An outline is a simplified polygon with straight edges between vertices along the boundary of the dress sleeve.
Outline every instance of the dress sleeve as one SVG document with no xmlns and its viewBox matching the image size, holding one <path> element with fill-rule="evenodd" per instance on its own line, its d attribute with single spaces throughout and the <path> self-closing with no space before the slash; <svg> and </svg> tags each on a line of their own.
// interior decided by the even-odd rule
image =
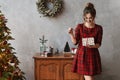
<svg viewBox="0 0 120 80">
<path fill-rule="evenodd" d="M 98 30 L 97 41 L 97 43 L 101 45 L 102 41 L 103 32 L 103 28 L 100 26 Z"/>
<path fill-rule="evenodd" d="M 78 24 L 75 29 L 75 34 L 76 44 L 74 45 L 77 45 L 79 43 L 80 39 L 80 24 Z"/>
</svg>

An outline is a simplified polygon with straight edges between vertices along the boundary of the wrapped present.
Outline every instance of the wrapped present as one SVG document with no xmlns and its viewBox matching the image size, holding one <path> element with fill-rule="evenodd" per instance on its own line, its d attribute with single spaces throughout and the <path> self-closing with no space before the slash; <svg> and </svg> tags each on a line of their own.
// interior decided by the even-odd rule
<svg viewBox="0 0 120 80">
<path fill-rule="evenodd" d="M 95 45 L 94 41 L 94 37 L 91 37 L 87 38 L 82 38 L 82 44 L 83 46 L 90 45 Z"/>
</svg>

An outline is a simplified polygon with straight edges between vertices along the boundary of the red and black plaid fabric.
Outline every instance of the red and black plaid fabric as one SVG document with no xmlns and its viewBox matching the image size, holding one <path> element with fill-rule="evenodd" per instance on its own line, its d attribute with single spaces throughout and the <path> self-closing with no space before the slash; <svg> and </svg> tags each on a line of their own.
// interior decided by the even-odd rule
<svg viewBox="0 0 120 80">
<path fill-rule="evenodd" d="M 82 45 L 82 38 L 90 37 L 94 37 L 95 43 L 99 43 L 101 45 L 102 38 L 103 32 L 103 30 L 101 26 L 96 24 L 95 23 L 95 27 L 93 28 L 88 28 L 86 27 L 82 24 L 78 24 L 78 25 L 75 30 L 75 37 L 77 41 L 78 47 L 77 52 L 74 59 L 73 64 L 73 66 L 72 71 L 75 72 L 76 72 L 82 75 L 93 75 L 100 74 L 102 70 L 101 65 L 101 60 L 98 48 L 90 48 L 83 46 Z"/>
</svg>

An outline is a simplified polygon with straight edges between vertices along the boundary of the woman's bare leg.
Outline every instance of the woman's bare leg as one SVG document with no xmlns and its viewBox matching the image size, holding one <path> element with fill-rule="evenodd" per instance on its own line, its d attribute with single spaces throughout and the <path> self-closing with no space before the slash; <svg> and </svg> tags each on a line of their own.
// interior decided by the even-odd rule
<svg viewBox="0 0 120 80">
<path fill-rule="evenodd" d="M 94 76 L 84 75 L 85 80 L 94 80 Z"/>
</svg>

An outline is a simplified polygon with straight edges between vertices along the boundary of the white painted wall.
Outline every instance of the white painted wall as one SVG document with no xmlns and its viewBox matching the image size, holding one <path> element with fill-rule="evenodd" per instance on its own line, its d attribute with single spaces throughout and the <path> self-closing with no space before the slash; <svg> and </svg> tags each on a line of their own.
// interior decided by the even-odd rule
<svg viewBox="0 0 120 80">
<path fill-rule="evenodd" d="M 26 73 L 26 76 L 27 80 L 34 80 L 34 62 L 32 57 L 37 54 L 35 53 L 40 51 L 39 50 L 39 46 L 40 46 L 39 42 L 39 38 L 44 34 L 45 36 L 48 40 L 48 45 L 52 45 L 55 48 L 59 48 L 60 51 L 63 51 L 66 41 L 68 41 L 70 45 L 70 47 L 74 47 L 74 46 L 71 41 L 69 35 L 68 37 L 67 31 L 68 27 L 75 27 L 77 24 L 82 22 L 82 12 L 84 8 L 85 3 L 89 2 L 93 2 L 95 5 L 97 12 L 96 24 L 97 23 L 101 25 L 102 25 L 104 30 L 103 41 L 102 45 L 100 49 L 101 57 L 102 59 L 103 71 L 102 75 L 97 76 L 95 80 L 117 80 L 120 78 L 119 71 L 120 63 L 119 65 L 120 57 L 120 53 L 119 55 L 120 49 L 120 36 L 119 38 L 120 32 L 120 23 L 119 25 L 120 17 L 119 15 L 120 11 L 120 0 L 64 0 L 65 9 L 61 15 L 55 18 L 41 17 L 40 19 L 41 13 L 40 15 L 37 11 L 36 4 L 36 0 L 0 0 L 0 5 L 2 6 L 0 9 L 5 15 L 8 20 L 7 26 L 11 29 L 12 35 L 15 39 L 12 43 L 13 47 L 15 48 L 17 53 L 16 55 L 19 59 L 21 63 L 20 66 L 22 70 Z"/>
</svg>

